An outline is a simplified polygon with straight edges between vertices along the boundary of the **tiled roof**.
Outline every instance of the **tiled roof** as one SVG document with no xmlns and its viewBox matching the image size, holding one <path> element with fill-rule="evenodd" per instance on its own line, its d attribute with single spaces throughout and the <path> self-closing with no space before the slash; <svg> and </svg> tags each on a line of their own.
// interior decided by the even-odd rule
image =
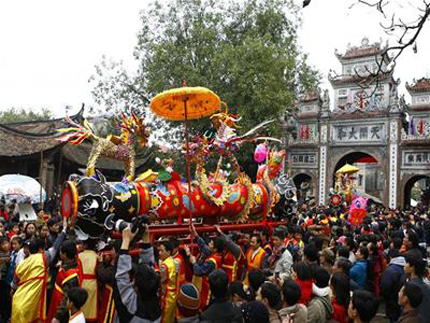
<svg viewBox="0 0 430 323">
<path fill-rule="evenodd" d="M 17 156 L 22 156 L 35 154 L 47 150 L 51 149 L 62 144 L 55 138 L 59 137 L 61 134 L 54 130 L 67 126 L 67 124 L 63 118 L 46 121 L 35 121 L 15 123 L 5 124 L 0 124 L 0 156 L 10 157 Z M 70 117 L 76 121 L 78 121 L 82 117 L 83 109 L 77 114 Z"/>
<path fill-rule="evenodd" d="M 430 78 L 424 78 L 424 77 L 415 82 L 415 84 L 411 85 L 410 86 L 407 82 L 406 84 L 406 87 L 409 92 L 430 92 Z"/>
<path fill-rule="evenodd" d="M 334 85 L 355 84 L 361 83 L 365 83 L 366 79 L 366 74 L 365 76 L 351 75 L 342 75 L 334 77 L 332 77 L 329 75 L 328 79 L 331 84 Z M 383 74 L 379 74 L 378 79 L 378 81 L 383 81 L 387 80 L 392 77 L 392 71 L 391 73 Z"/>
<path fill-rule="evenodd" d="M 377 43 L 369 44 L 368 38 L 363 38 L 362 43 L 361 41 L 361 46 L 357 46 L 349 47 L 344 54 L 340 54 L 336 52 L 336 56 L 340 59 L 352 59 L 364 57 L 373 56 L 386 53 L 385 52 L 387 47 L 381 47 L 381 43 Z"/>
<path fill-rule="evenodd" d="M 79 145 L 75 146 L 68 144 L 62 148 L 63 156 L 67 159 L 79 165 L 85 166 L 92 148 L 92 142 L 86 141 Z M 97 164 L 97 168 L 115 170 L 124 170 L 124 164 L 120 161 L 104 157 L 100 157 Z M 153 158 L 152 153 L 149 149 L 146 149 L 137 153 L 135 163 L 135 167 L 137 168 L 145 164 L 152 158 Z"/>
<path fill-rule="evenodd" d="M 382 53 L 384 51 L 380 48 L 375 46 L 376 47 L 360 48 L 352 48 L 343 55 L 342 58 L 346 59 L 363 57 L 370 56 L 374 56 Z"/>
</svg>

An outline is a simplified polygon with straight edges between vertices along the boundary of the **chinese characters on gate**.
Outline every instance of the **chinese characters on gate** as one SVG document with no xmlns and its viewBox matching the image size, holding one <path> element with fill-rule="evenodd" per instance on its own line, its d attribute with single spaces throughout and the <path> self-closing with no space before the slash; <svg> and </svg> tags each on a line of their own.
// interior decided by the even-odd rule
<svg viewBox="0 0 430 323">
<path fill-rule="evenodd" d="M 378 125 L 353 125 L 349 126 L 341 125 L 333 127 L 332 138 L 334 142 L 343 142 L 366 141 L 379 141 L 383 139 L 384 130 L 382 124 Z"/>
</svg>

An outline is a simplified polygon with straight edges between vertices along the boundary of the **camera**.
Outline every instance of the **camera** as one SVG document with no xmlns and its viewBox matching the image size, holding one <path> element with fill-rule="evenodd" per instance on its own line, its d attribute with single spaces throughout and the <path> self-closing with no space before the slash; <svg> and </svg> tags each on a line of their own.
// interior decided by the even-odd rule
<svg viewBox="0 0 430 323">
<path fill-rule="evenodd" d="M 131 221 L 130 223 L 121 219 L 116 221 L 114 226 L 115 230 L 121 232 L 125 229 L 130 226 L 132 234 L 138 231 L 139 229 L 143 229 L 143 225 L 149 223 L 149 219 L 148 216 L 140 216 L 138 217 L 134 217 Z"/>
</svg>

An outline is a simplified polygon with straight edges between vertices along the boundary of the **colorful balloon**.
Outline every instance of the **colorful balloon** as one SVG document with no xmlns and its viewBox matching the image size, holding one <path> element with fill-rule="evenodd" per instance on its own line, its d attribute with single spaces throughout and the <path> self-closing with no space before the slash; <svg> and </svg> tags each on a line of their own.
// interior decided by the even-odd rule
<svg viewBox="0 0 430 323">
<path fill-rule="evenodd" d="M 258 145 L 257 146 L 254 153 L 254 159 L 257 163 L 261 163 L 265 161 L 267 157 L 268 153 L 268 148 L 266 144 L 264 143 Z"/>
</svg>

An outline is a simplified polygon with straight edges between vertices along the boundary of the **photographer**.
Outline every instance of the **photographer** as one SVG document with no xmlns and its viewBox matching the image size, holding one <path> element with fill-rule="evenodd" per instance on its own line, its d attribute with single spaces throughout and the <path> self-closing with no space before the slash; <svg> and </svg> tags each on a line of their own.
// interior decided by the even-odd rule
<svg viewBox="0 0 430 323">
<path fill-rule="evenodd" d="M 132 268 L 132 264 L 131 257 L 128 252 L 131 241 L 133 240 L 137 233 L 133 233 L 129 227 L 122 231 L 122 243 L 117 264 L 116 279 L 119 292 L 122 302 L 127 309 L 129 313 L 134 317 L 129 321 L 134 323 L 143 322 L 161 322 L 161 311 L 158 293 L 160 282 L 160 278 L 153 268 L 155 263 L 154 256 L 154 251 L 149 239 L 149 230 L 147 225 L 144 225 L 145 231 L 142 238 L 143 244 L 143 248 L 141 252 L 139 264 L 136 269 L 135 278 L 133 282 L 130 281 L 130 272 Z"/>
</svg>

